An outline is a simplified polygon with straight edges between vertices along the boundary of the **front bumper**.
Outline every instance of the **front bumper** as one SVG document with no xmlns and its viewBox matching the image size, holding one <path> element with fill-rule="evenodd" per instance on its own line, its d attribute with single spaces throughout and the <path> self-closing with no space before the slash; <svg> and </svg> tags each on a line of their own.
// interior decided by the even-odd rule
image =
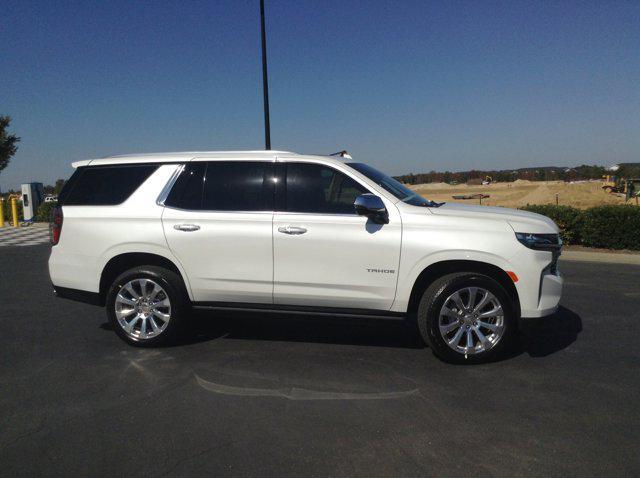
<svg viewBox="0 0 640 478">
<path fill-rule="evenodd" d="M 520 315 L 524 318 L 536 318 L 550 315 L 557 311 L 562 292 L 564 280 L 560 272 L 554 273 L 546 273 L 541 276 L 538 303 L 535 309 L 522 310 Z"/>
</svg>

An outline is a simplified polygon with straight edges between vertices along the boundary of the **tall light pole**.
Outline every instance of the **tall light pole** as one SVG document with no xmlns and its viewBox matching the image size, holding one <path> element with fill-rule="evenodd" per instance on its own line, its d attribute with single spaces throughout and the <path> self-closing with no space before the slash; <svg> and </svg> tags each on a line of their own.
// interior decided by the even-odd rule
<svg viewBox="0 0 640 478">
<path fill-rule="evenodd" d="M 264 117 L 265 135 L 265 150 L 271 150 L 270 129 L 269 107 L 268 86 L 267 60 L 266 47 L 266 36 L 265 25 L 264 4 L 264 0 L 260 0 L 261 33 L 262 55 L 263 86 Z"/>
</svg>

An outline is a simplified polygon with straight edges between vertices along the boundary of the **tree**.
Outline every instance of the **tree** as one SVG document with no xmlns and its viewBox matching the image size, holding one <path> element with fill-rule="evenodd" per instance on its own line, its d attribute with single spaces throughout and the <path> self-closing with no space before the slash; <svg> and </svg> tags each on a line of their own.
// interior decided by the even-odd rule
<svg viewBox="0 0 640 478">
<path fill-rule="evenodd" d="M 17 152 L 17 144 L 21 139 L 14 134 L 10 134 L 6 131 L 11 121 L 10 116 L 0 116 L 0 171 L 7 167 L 12 157 Z"/>
<path fill-rule="evenodd" d="M 65 180 L 63 179 L 57 179 L 55 183 L 55 192 L 54 190 L 55 195 L 61 194 L 60 193 L 65 183 Z"/>
</svg>

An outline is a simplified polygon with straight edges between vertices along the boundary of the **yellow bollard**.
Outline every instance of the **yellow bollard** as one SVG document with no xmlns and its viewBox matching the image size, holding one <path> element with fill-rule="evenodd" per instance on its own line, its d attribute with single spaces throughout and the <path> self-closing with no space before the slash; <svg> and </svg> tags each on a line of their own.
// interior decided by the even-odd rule
<svg viewBox="0 0 640 478">
<path fill-rule="evenodd" d="M 4 227 L 5 226 L 4 209 L 4 200 L 1 196 L 0 199 L 0 227 Z"/>
<path fill-rule="evenodd" d="M 11 205 L 13 225 L 14 227 L 18 227 L 18 215 L 17 202 L 16 198 L 11 198 Z"/>
</svg>

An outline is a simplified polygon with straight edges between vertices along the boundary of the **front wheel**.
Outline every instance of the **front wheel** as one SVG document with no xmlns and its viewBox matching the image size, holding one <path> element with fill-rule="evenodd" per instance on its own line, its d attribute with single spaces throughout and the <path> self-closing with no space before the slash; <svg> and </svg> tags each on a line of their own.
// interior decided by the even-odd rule
<svg viewBox="0 0 640 478">
<path fill-rule="evenodd" d="M 512 301 L 502 285 L 490 277 L 475 273 L 455 273 L 443 277 L 437 280 L 424 292 L 418 308 L 417 319 L 421 335 L 430 346 L 434 354 L 445 361 L 455 363 L 480 363 L 494 360 L 500 356 L 510 344 L 516 335 L 517 317 Z"/>
<path fill-rule="evenodd" d="M 116 278 L 108 293 L 106 303 L 107 315 L 112 326 L 120 338 L 131 345 L 147 347 L 164 345 L 174 340 L 182 328 L 187 307 L 186 292 L 181 278 L 174 271 L 154 266 L 142 266 L 128 270 Z"/>
</svg>

